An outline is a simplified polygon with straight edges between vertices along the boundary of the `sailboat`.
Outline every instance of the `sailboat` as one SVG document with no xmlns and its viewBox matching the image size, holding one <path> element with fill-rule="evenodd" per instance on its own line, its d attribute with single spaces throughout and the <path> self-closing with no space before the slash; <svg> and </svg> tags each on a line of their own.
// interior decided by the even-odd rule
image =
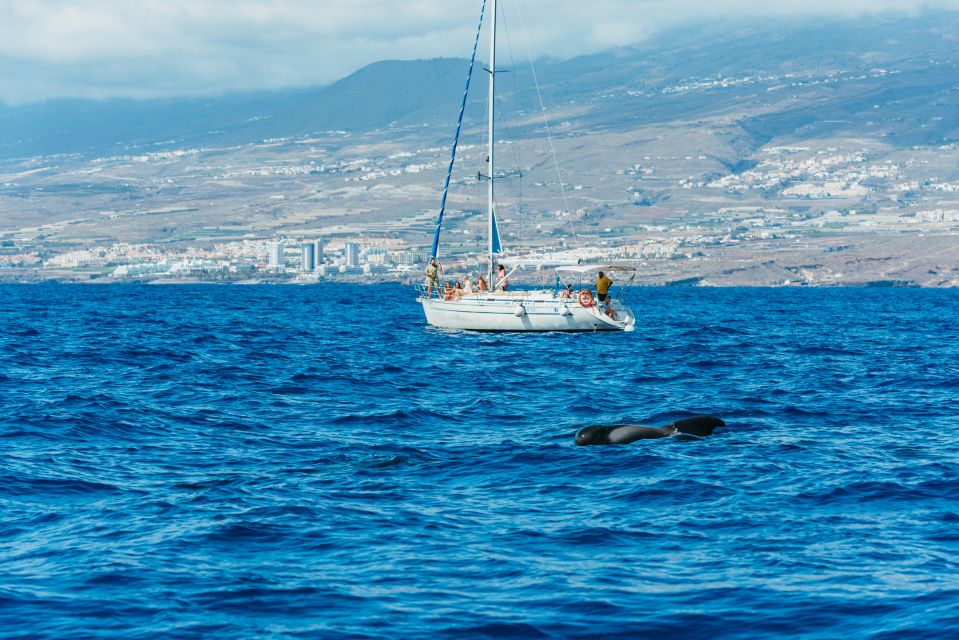
<svg viewBox="0 0 959 640">
<path fill-rule="evenodd" d="M 623 300 L 595 294 L 587 287 L 574 292 L 574 286 L 602 272 L 627 291 L 635 275 L 635 268 L 624 265 L 585 265 L 579 264 L 556 268 L 557 282 L 568 286 L 553 289 L 508 291 L 504 276 L 498 283 L 494 278 L 503 249 L 496 218 L 495 120 L 497 1 L 490 0 L 488 117 L 487 236 L 487 281 L 495 290 L 443 296 L 439 290 L 434 298 L 428 288 L 422 288 L 417 301 L 422 304 L 427 322 L 437 328 L 482 331 L 632 331 L 635 324 L 635 315 Z M 440 236 L 452 172 L 487 3 L 483 2 L 461 104 L 430 256 L 438 259 Z"/>
</svg>

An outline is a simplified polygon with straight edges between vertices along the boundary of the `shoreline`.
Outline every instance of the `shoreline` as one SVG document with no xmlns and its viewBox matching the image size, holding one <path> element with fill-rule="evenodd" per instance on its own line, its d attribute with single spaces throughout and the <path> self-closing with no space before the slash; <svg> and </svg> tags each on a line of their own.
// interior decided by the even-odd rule
<svg viewBox="0 0 959 640">
<path fill-rule="evenodd" d="M 129 285 L 170 286 L 202 285 L 209 286 L 297 286 L 302 287 L 344 285 L 353 286 L 376 286 L 380 285 L 415 286 L 420 280 L 377 279 L 353 280 L 346 279 L 307 281 L 265 279 L 223 280 L 184 279 L 180 280 L 167 279 L 57 278 L 40 278 L 32 279 L 14 278 L 8 279 L 0 276 L 0 285 L 15 285 L 24 286 L 49 284 L 62 285 L 101 286 Z M 716 289 L 739 288 L 774 289 L 809 288 L 824 289 L 941 289 L 945 290 L 959 288 L 959 282 L 947 284 L 931 285 L 901 280 L 871 280 L 867 281 L 818 283 L 798 282 L 783 284 L 761 283 L 725 283 L 705 282 L 701 279 L 682 278 L 677 280 L 646 283 L 636 281 L 631 288 L 703 288 Z M 516 283 L 520 289 L 545 288 L 541 286 Z M 553 285 L 544 285 L 547 289 Z"/>
</svg>

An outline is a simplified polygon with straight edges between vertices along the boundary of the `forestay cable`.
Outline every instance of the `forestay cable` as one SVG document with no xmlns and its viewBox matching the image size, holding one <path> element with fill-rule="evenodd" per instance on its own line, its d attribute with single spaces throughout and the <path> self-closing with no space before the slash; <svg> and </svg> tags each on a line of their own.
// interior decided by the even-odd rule
<svg viewBox="0 0 959 640">
<path fill-rule="evenodd" d="M 561 193 L 568 224 L 574 239 L 578 239 L 575 229 L 573 225 L 564 183 L 559 166 L 545 108 L 536 74 L 528 41 L 528 37 L 521 11 L 517 2 L 516 8 L 520 23 L 521 30 L 523 31 L 523 38 L 538 99 L 547 135 L 548 143 L 559 183 Z"/>
<path fill-rule="evenodd" d="M 460 109 L 458 116 L 448 169 L 445 180 L 438 218 L 431 251 L 431 257 L 438 258 L 438 247 L 441 229 L 451 178 L 467 100 L 470 83 L 472 75 L 485 12 L 486 0 L 483 0 L 479 22 L 473 48 Z"/>
</svg>

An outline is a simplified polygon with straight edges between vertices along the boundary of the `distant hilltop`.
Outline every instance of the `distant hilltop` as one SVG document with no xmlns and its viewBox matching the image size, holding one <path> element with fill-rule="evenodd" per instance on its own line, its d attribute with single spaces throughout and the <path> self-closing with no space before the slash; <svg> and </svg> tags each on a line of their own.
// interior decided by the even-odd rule
<svg viewBox="0 0 959 640">
<path fill-rule="evenodd" d="M 550 108 L 589 103 L 588 117 L 596 126 L 679 121 L 725 110 L 760 140 L 807 128 L 806 135 L 820 131 L 861 130 L 875 105 L 895 109 L 897 120 L 886 136 L 894 143 L 908 145 L 955 139 L 959 125 L 955 79 L 959 74 L 955 40 L 959 37 L 959 12 L 927 12 L 911 16 L 899 14 L 842 20 L 765 20 L 752 24 L 732 21 L 693 26 L 664 33 L 637 46 L 561 61 L 543 61 L 536 66 Z M 66 153 L 100 154 L 132 149 L 238 144 L 336 129 L 359 131 L 424 124 L 447 125 L 453 122 L 467 61 L 445 58 L 429 60 L 376 62 L 329 86 L 268 92 L 239 93 L 210 97 L 152 100 L 56 100 L 38 104 L 0 107 L 0 159 Z M 792 87 L 821 82 L 824 94 L 762 111 L 753 108 L 755 96 L 770 92 L 789 93 Z M 516 96 L 519 103 L 533 111 L 538 108 L 533 94 Z M 941 106 L 938 120 L 929 118 L 932 106 Z M 873 75 L 876 70 L 900 74 L 899 78 Z M 485 100 L 480 82 L 473 99 Z M 519 62 L 514 74 L 529 74 Z"/>
<path fill-rule="evenodd" d="M 0 107 L 0 158 L 65 153 L 88 153 L 98 155 L 123 149 L 150 149 L 180 146 L 238 144 L 336 129 L 367 130 L 413 119 L 448 120 L 455 116 L 450 96 L 461 90 L 466 61 L 455 59 L 376 62 L 329 86 L 268 92 L 235 93 L 210 97 L 146 100 L 57 100 L 15 107 Z"/>
</svg>

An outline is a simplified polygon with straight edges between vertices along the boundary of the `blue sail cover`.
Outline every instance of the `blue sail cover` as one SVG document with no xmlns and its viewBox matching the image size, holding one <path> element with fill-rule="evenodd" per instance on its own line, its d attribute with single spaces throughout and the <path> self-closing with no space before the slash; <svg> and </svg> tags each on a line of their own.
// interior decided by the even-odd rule
<svg viewBox="0 0 959 640">
<path fill-rule="evenodd" d="M 502 254 L 502 247 L 495 214 L 495 207 L 491 215 L 491 222 L 490 253 L 493 254 Z"/>
<path fill-rule="evenodd" d="M 467 100 L 479 40 L 485 12 L 486 0 L 483 0 L 480 17 L 469 66 L 455 132 L 442 198 L 430 255 L 434 258 L 438 257 L 438 247 L 441 229 L 451 178 Z"/>
</svg>

